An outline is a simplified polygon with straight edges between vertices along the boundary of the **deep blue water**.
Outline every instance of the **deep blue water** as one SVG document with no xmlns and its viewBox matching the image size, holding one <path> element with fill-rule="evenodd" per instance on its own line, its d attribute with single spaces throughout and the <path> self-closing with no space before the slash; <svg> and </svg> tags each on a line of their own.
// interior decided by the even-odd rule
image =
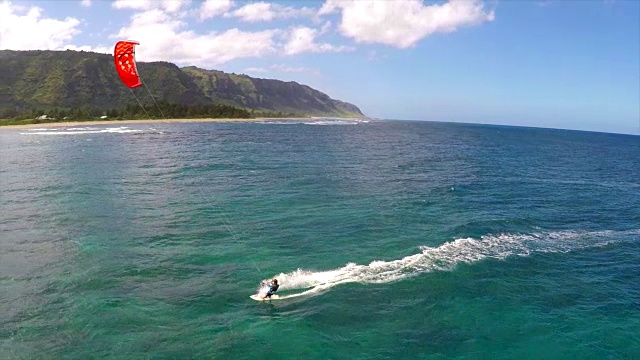
<svg viewBox="0 0 640 360">
<path fill-rule="evenodd" d="M 0 357 L 13 359 L 54 358 L 79 359 L 96 358 L 334 359 L 567 358 L 640 359 L 640 136 L 529 128 L 406 121 L 302 121 L 298 122 L 129 124 L 51 129 L 0 129 L 0 285 Z M 281 299 L 262 303 L 250 299 L 263 279 L 279 278 Z"/>
</svg>

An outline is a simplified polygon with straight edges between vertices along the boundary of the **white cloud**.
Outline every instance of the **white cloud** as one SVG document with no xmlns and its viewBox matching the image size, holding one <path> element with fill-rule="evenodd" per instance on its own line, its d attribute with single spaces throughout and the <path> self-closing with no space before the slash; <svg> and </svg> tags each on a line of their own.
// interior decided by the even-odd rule
<svg viewBox="0 0 640 360">
<path fill-rule="evenodd" d="M 318 30 L 305 27 L 297 27 L 287 31 L 276 29 L 252 32 L 244 31 L 235 28 L 222 32 L 212 32 L 204 34 L 200 34 L 188 29 L 187 14 L 183 12 L 171 14 L 160 8 L 156 8 L 134 14 L 130 24 L 122 28 L 113 38 L 118 39 L 135 39 L 141 43 L 137 49 L 138 59 L 145 61 L 165 60 L 187 65 L 194 65 L 208 67 L 221 64 L 238 58 L 259 57 L 275 54 L 294 55 L 306 52 L 334 52 L 352 50 L 348 47 L 316 42 L 316 37 L 320 34 Z M 331 22 L 327 22 L 324 27 L 324 32 L 329 28 Z M 223 10 L 217 8 L 218 13 Z"/>
<path fill-rule="evenodd" d="M 535 5 L 539 7 L 544 7 L 548 6 L 554 2 L 551 0 L 545 0 L 543 1 L 538 1 L 534 2 Z"/>
<path fill-rule="evenodd" d="M 85 45 L 85 46 L 66 45 L 62 47 L 62 50 L 87 51 L 95 52 L 100 53 L 112 54 L 114 50 L 112 46 L 111 48 L 102 46 L 94 47 Z"/>
<path fill-rule="evenodd" d="M 143 10 L 148 9 L 152 6 L 153 0 L 117 0 L 112 3 L 112 7 L 116 9 L 128 9 Z"/>
<path fill-rule="evenodd" d="M 375 50 L 369 50 L 367 54 L 367 60 L 373 62 L 377 62 L 387 58 L 387 55 L 381 54 L 380 54 Z"/>
<path fill-rule="evenodd" d="M 234 11 L 227 16 L 239 17 L 241 20 L 249 22 L 269 21 L 275 18 L 276 16 L 275 12 L 271 8 L 273 4 L 261 2 L 254 3 L 248 4 Z"/>
<path fill-rule="evenodd" d="M 494 11 L 485 11 L 481 0 L 450 0 L 444 4 L 434 5 L 426 5 L 420 0 L 400 0 L 388 1 L 366 0 L 327 0 L 318 13 L 323 16 L 341 10 L 342 18 L 339 27 L 341 33 L 345 36 L 352 38 L 357 42 L 368 43 L 381 43 L 400 48 L 408 48 L 413 46 L 422 39 L 432 34 L 440 32 L 452 32 L 463 26 L 471 26 L 494 20 Z"/>
<path fill-rule="evenodd" d="M 161 9 L 168 12 L 176 12 L 192 1 L 189 0 L 117 0 L 112 3 L 112 7 L 116 9 L 148 10 L 157 9 Z"/>
<path fill-rule="evenodd" d="M 201 5 L 199 15 L 201 20 L 212 18 L 223 14 L 229 10 L 233 7 L 233 2 L 230 0 L 205 0 Z"/>
<path fill-rule="evenodd" d="M 237 17 L 246 22 L 270 21 L 277 18 L 288 18 L 309 16 L 310 17 L 315 15 L 316 11 L 310 8 L 305 7 L 299 8 L 290 7 L 266 2 L 255 2 L 243 6 L 229 13 L 224 14 L 227 17 Z"/>
<path fill-rule="evenodd" d="M 353 48 L 317 41 L 332 26 L 330 21 L 325 21 L 314 28 L 299 26 L 284 30 L 275 28 L 261 31 L 246 31 L 236 28 L 206 32 L 199 32 L 192 28 L 191 19 L 228 13 L 228 9 L 233 7 L 233 1 L 219 0 L 213 5 L 207 1 L 188 4 L 190 0 L 115 0 L 110 5 L 116 9 L 133 10 L 129 23 L 107 37 L 109 42 L 124 39 L 131 39 L 141 42 L 137 49 L 138 59 L 142 61 L 170 61 L 182 65 L 195 65 L 209 68 L 235 59 L 262 57 L 270 55 L 290 56 L 305 53 L 339 52 L 349 50 Z M 60 19 L 48 18 L 39 7 L 19 5 L 0 0 L 0 49 L 24 50 L 29 49 L 79 50 L 112 53 L 112 44 L 105 43 L 90 45 L 73 42 L 73 37 L 80 33 L 81 20 L 70 17 Z M 299 16 L 310 13 L 308 8 L 294 8 L 268 3 L 253 3 L 268 7 L 269 11 L 284 10 L 274 15 L 266 11 L 267 17 Z M 106 35 L 94 32 L 89 36 L 97 39 Z M 280 67 L 278 71 L 294 71 Z"/>
<path fill-rule="evenodd" d="M 324 34 L 328 32 L 331 27 L 331 21 L 326 21 L 322 26 L 320 32 L 320 34 Z"/>
<path fill-rule="evenodd" d="M 246 72 L 253 73 L 265 73 L 274 72 L 295 73 L 309 73 L 317 75 L 319 74 L 319 70 L 307 67 L 294 67 L 283 64 L 273 64 L 269 68 L 259 67 L 250 67 L 245 69 Z"/>
<path fill-rule="evenodd" d="M 287 37 L 288 38 L 287 42 L 284 46 L 284 53 L 287 55 L 293 55 L 308 52 L 313 52 L 317 53 L 324 52 L 337 52 L 351 50 L 351 47 L 341 46 L 337 46 L 326 43 L 316 43 L 315 39 L 318 34 L 318 30 L 302 26 L 291 29 Z"/>
<path fill-rule="evenodd" d="M 177 16 L 173 16 L 159 9 L 154 9 L 133 15 L 131 24 L 121 29 L 115 37 L 120 38 L 134 39 L 141 43 L 136 49 L 139 60 L 148 61 L 165 60 L 187 65 L 208 66 L 220 64 L 234 59 L 246 57 L 258 57 L 273 53 L 277 50 L 274 41 L 277 30 L 268 30 L 256 32 L 246 32 L 236 29 L 232 29 L 221 32 L 213 32 L 205 34 L 197 34 L 193 31 L 183 29 L 188 25 Z"/>
<path fill-rule="evenodd" d="M 68 17 L 62 20 L 47 18 L 42 16 L 42 9 L 38 7 L 32 7 L 16 6 L 9 2 L 0 2 L 0 44 L 0 50 L 5 49 L 19 50 L 40 49 L 61 49 L 65 43 L 69 41 L 72 37 L 81 31 L 77 29 L 81 21 L 72 17 Z"/>
<path fill-rule="evenodd" d="M 269 70 L 265 68 L 257 67 L 250 67 L 245 69 L 245 72 L 254 73 L 262 73 L 269 72 Z"/>
<path fill-rule="evenodd" d="M 82 0 L 81 2 L 81 6 L 86 7 L 90 7 L 92 4 L 92 0 Z"/>
<path fill-rule="evenodd" d="M 299 73 L 310 73 L 317 74 L 320 72 L 316 69 L 305 67 L 293 67 L 282 64 L 278 64 L 276 65 L 272 65 L 271 68 L 278 71 L 292 73 L 290 72 Z"/>
</svg>

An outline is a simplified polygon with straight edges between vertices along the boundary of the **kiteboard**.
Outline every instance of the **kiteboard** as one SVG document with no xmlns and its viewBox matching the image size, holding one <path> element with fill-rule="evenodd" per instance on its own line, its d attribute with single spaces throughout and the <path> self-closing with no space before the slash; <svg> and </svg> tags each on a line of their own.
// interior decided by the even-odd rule
<svg viewBox="0 0 640 360">
<path fill-rule="evenodd" d="M 275 300 L 279 300 L 279 296 L 277 295 L 273 295 L 269 298 L 262 299 L 262 294 L 254 294 L 249 297 L 257 301 Z"/>
</svg>

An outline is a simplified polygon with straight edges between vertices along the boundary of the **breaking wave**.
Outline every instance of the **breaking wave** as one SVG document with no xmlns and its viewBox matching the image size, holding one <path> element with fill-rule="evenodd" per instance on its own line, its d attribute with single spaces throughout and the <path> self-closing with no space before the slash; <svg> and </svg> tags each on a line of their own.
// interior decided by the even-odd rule
<svg viewBox="0 0 640 360">
<path fill-rule="evenodd" d="M 123 134 L 130 133 L 157 133 L 158 131 L 154 129 L 145 130 L 133 129 L 126 127 L 111 127 L 107 128 L 87 127 L 71 127 L 69 128 L 44 128 L 32 129 L 27 132 L 21 132 L 20 135 L 73 135 L 90 134 L 113 133 L 119 133 Z"/>
<path fill-rule="evenodd" d="M 324 126 L 347 125 L 354 125 L 365 124 L 371 121 L 367 119 L 349 118 L 312 118 L 308 119 L 304 119 L 266 120 L 259 122 L 263 124 L 278 125 L 309 125 Z"/>
</svg>

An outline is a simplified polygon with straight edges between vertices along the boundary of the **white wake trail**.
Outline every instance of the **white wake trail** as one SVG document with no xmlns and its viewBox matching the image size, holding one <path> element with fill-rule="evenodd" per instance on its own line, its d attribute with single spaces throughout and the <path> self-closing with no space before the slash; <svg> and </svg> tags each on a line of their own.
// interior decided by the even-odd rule
<svg viewBox="0 0 640 360">
<path fill-rule="evenodd" d="M 280 291 L 307 289 L 302 292 L 280 296 L 280 299 L 303 296 L 322 292 L 337 285 L 354 282 L 365 283 L 389 283 L 433 271 L 451 270 L 461 263 L 472 263 L 485 259 L 503 259 L 514 256 L 527 256 L 533 253 L 546 252 L 567 252 L 589 247 L 605 246 L 609 243 L 623 241 L 630 238 L 636 239 L 640 234 L 640 229 L 625 231 L 604 231 L 592 232 L 566 231 L 541 234 L 505 234 L 484 236 L 479 239 L 469 238 L 456 239 L 436 247 L 420 246 L 421 253 L 390 261 L 374 261 L 367 265 L 349 263 L 338 269 L 317 272 L 300 269 L 287 273 L 281 273 L 274 276 L 280 284 Z"/>
</svg>

